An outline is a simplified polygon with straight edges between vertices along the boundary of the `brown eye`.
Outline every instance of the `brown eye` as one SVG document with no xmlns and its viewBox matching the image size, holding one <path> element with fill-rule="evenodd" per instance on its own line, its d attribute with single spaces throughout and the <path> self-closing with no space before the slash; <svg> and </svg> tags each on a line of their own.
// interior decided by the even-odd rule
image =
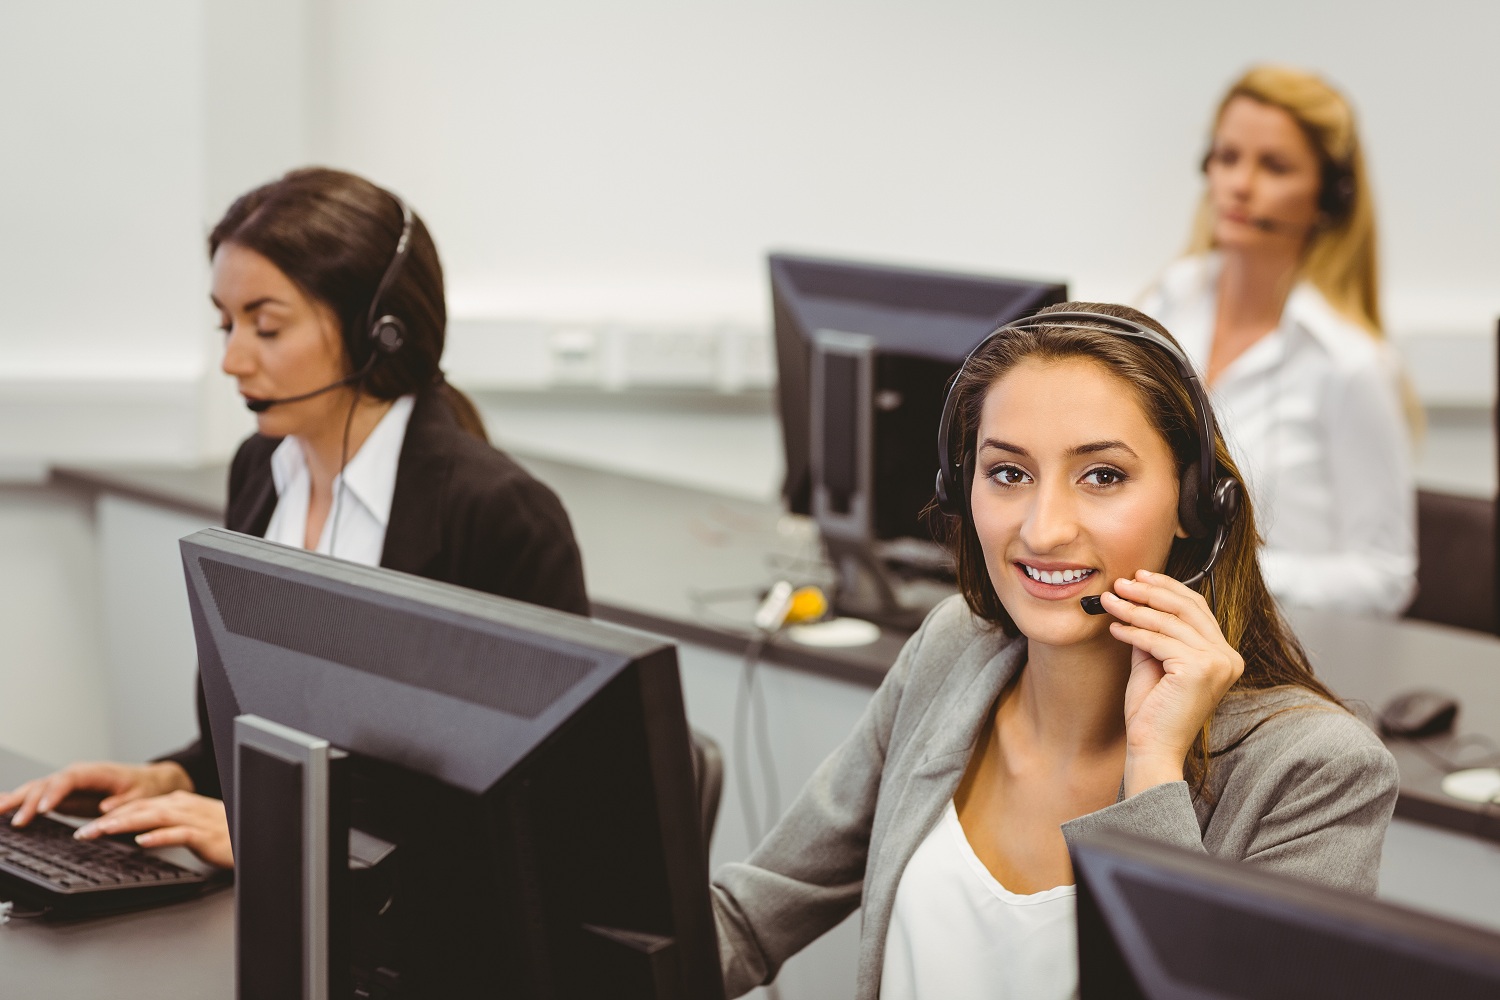
<svg viewBox="0 0 1500 1000">
<path fill-rule="evenodd" d="M 1090 485 L 1100 487 L 1112 486 L 1122 482 L 1127 478 L 1124 473 L 1116 469 L 1105 467 L 1100 467 L 1089 471 L 1084 477 L 1084 481 Z"/>
</svg>

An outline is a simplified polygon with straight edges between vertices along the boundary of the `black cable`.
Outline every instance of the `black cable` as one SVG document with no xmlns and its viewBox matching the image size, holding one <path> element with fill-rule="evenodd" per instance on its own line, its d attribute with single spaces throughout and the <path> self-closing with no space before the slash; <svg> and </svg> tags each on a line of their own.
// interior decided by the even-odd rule
<svg viewBox="0 0 1500 1000">
<path fill-rule="evenodd" d="M 340 458 L 332 500 L 332 522 L 330 528 L 330 543 L 328 555 L 336 558 L 336 544 L 341 498 L 346 488 L 344 473 L 347 464 L 349 442 L 353 419 L 362 391 L 364 378 L 363 374 L 355 385 L 342 433 Z M 367 364 L 365 371 L 369 368 Z"/>
<path fill-rule="evenodd" d="M 750 710 L 755 669 L 767 637 L 760 632 L 748 643 L 743 659 L 739 689 L 736 696 L 734 729 L 735 765 L 737 790 L 749 835 L 751 851 L 758 845 L 763 834 L 753 793 L 749 762 L 749 751 L 746 745 L 748 727 L 746 718 Z"/>
</svg>

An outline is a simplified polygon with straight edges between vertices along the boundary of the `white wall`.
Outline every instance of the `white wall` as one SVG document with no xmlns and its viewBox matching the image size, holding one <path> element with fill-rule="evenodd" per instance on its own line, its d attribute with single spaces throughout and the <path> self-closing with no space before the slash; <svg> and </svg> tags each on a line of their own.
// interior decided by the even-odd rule
<svg viewBox="0 0 1500 1000">
<path fill-rule="evenodd" d="M 578 0 L 539 4 L 319 0 L 324 16 L 315 48 L 326 56 L 312 155 L 394 184 L 420 206 L 442 241 L 456 314 L 556 318 L 765 322 L 764 252 L 786 247 L 1066 279 L 1080 296 L 1130 298 L 1180 246 L 1200 183 L 1197 166 L 1217 94 L 1249 62 L 1277 59 L 1321 69 L 1352 94 L 1362 115 L 1382 214 L 1390 323 L 1400 333 L 1489 331 L 1500 308 L 1500 177 L 1500 74 L 1492 53 L 1500 15 L 1496 4 L 1266 0 L 1251 7 L 1166 0 L 1012 4 L 967 0 L 914 3 L 770 1 L 754 4 Z"/>
<path fill-rule="evenodd" d="M 0 6 L 0 462 L 90 459 L 183 461 L 223 455 L 249 424 L 217 367 L 202 238 L 233 195 L 298 163 L 321 161 L 358 170 L 403 192 L 433 225 L 447 265 L 454 323 L 452 373 L 466 385 L 686 383 L 729 391 L 768 384 L 764 252 L 774 247 L 1068 280 L 1079 296 L 1129 299 L 1179 247 L 1200 181 L 1195 168 L 1216 94 L 1248 62 L 1273 58 L 1321 68 L 1354 95 L 1363 117 L 1383 213 L 1388 313 L 1430 401 L 1485 404 L 1493 394 L 1492 322 L 1500 309 L 1500 182 L 1500 70 L 1490 48 L 1500 26 L 1496 4 L 1267 0 L 1251 9 L 1168 0 L 1014 4 L 959 0 L 925 3 L 766 0 L 757 4 L 576 0 L 543 4 L 378 0 L 96 0 Z"/>
<path fill-rule="evenodd" d="M 48 486 L 0 482 L 0 746 L 51 763 L 106 757 L 111 752 L 112 735 L 101 652 L 100 595 L 92 501 Z"/>
</svg>

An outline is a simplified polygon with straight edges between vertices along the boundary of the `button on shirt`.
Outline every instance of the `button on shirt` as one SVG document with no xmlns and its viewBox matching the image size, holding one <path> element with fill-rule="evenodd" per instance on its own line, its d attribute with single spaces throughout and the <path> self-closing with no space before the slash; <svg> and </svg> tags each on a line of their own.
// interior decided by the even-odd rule
<svg viewBox="0 0 1500 1000">
<path fill-rule="evenodd" d="M 416 397 L 408 394 L 395 401 L 333 483 L 334 501 L 325 522 L 315 551 L 370 566 L 378 566 L 383 552 L 401 450 Z M 300 548 L 304 546 L 310 498 L 310 477 L 301 443 L 296 437 L 287 437 L 271 455 L 271 472 L 278 499 L 265 536 L 267 540 Z M 334 538 L 335 509 L 337 513 L 337 534 Z M 331 543 L 338 551 L 330 552 Z"/>
<path fill-rule="evenodd" d="M 1400 400 L 1398 366 L 1389 347 L 1334 310 L 1313 284 L 1303 281 L 1290 294 L 1279 325 L 1228 365 L 1208 389 L 1224 438 L 1247 483 L 1264 544 L 1261 567 L 1270 590 L 1285 604 L 1389 615 L 1400 613 L 1414 596 L 1416 567 L 1415 496 L 1409 438 Z M 1175 336 L 1200 372 L 1206 371 L 1215 327 L 1220 257 L 1209 254 L 1176 261 L 1141 306 Z"/>
</svg>

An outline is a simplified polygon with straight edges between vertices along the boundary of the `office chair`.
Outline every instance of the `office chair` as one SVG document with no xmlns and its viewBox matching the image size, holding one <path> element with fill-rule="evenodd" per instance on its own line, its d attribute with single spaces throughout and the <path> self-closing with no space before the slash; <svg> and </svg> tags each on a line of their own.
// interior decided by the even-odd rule
<svg viewBox="0 0 1500 1000">
<path fill-rule="evenodd" d="M 711 736 L 693 727 L 690 731 L 693 768 L 701 814 L 701 827 L 705 854 L 711 843 L 719 808 L 723 782 L 723 758 L 719 745 Z"/>
<path fill-rule="evenodd" d="M 1418 594 L 1405 617 L 1446 624 L 1495 634 L 1500 631 L 1500 618 L 1497 614 L 1496 571 L 1495 500 L 1418 490 Z"/>
</svg>

